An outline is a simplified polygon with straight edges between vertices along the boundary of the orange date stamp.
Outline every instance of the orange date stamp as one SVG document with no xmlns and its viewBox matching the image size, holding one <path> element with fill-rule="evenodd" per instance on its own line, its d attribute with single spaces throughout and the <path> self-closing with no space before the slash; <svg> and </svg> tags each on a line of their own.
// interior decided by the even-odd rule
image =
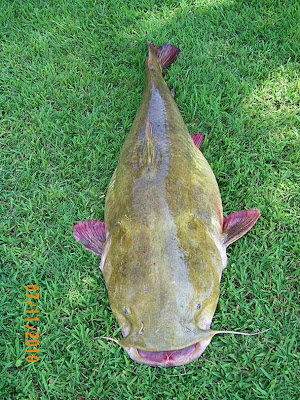
<svg viewBox="0 0 300 400">
<path fill-rule="evenodd" d="M 26 297 L 30 299 L 23 302 L 28 305 L 30 308 L 27 307 L 25 311 L 26 317 L 25 316 L 26 325 L 23 326 L 30 330 L 25 332 L 25 340 L 26 338 L 25 344 L 28 348 L 24 349 L 26 353 L 29 353 L 25 359 L 28 362 L 36 362 L 41 359 L 36 355 L 31 353 L 38 353 L 39 349 L 36 347 L 41 343 L 37 339 L 39 338 L 39 334 L 37 330 L 36 322 L 39 321 L 39 317 L 35 314 L 39 314 L 39 311 L 36 307 L 37 300 L 39 299 L 39 287 L 35 284 L 25 286 L 26 292 Z"/>
</svg>

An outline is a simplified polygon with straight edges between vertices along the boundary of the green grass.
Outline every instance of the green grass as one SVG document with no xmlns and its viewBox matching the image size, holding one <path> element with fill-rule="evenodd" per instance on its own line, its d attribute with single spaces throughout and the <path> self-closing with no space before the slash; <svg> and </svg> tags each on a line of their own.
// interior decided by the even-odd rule
<svg viewBox="0 0 300 400">
<path fill-rule="evenodd" d="M 1 352 L 0 399 L 177 399 L 299 399 L 299 357 L 296 352 L 298 302 L 297 298 L 299 233 L 296 223 L 299 207 L 297 175 L 299 180 L 299 3 L 295 0 L 239 0 L 175 1 L 131 0 L 98 2 L 93 0 L 18 1 L 0 0 L 0 27 L 1 189 Z M 77 245 L 72 236 L 72 225 L 79 220 L 103 218 L 104 197 L 121 148 L 138 106 L 143 88 L 146 39 L 158 44 L 169 42 L 182 48 L 178 60 L 166 74 L 166 81 L 175 91 L 175 99 L 191 133 L 203 132 L 206 136 L 202 149 L 218 180 L 226 214 L 245 208 L 260 208 L 262 216 L 250 233 L 229 248 L 229 264 L 223 275 L 220 300 L 213 322 L 213 328 L 253 331 L 272 328 L 263 335 L 252 337 L 215 336 L 203 357 L 189 365 L 172 369 L 157 369 L 136 364 L 116 344 L 100 339 L 104 335 L 120 338 L 120 333 L 110 310 L 97 259 Z M 25 283 L 39 284 L 41 297 L 39 301 L 40 362 L 32 365 L 25 361 L 24 317 Z"/>
</svg>

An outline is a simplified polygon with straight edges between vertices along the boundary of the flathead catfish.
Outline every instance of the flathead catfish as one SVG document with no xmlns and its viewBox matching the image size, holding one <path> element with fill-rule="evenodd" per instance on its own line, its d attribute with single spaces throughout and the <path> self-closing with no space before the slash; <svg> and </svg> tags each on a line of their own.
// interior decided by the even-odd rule
<svg viewBox="0 0 300 400">
<path fill-rule="evenodd" d="M 105 205 L 105 221 L 86 221 L 77 223 L 74 227 L 74 235 L 77 241 L 101 257 L 101 267 L 108 292 L 111 308 L 122 330 L 123 339 L 118 342 L 134 361 L 152 366 L 170 367 L 189 363 L 201 355 L 215 334 L 226 332 L 210 330 L 210 326 L 218 301 L 221 276 L 227 262 L 226 247 L 246 233 L 255 223 L 260 215 L 258 210 L 241 211 L 223 218 L 222 204 L 218 186 L 214 174 L 199 148 L 203 138 L 202 134 L 190 136 L 170 91 L 163 78 L 162 71 L 176 59 L 180 49 L 167 43 L 160 48 L 148 42 L 148 56 L 146 62 L 146 79 L 143 97 L 131 130 L 122 148 L 118 164 L 108 188 Z"/>
</svg>

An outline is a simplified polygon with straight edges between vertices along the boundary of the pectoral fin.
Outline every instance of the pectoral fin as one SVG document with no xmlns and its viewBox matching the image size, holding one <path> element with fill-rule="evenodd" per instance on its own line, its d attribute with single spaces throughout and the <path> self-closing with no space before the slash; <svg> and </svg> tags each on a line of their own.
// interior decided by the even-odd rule
<svg viewBox="0 0 300 400">
<path fill-rule="evenodd" d="M 86 221 L 78 222 L 73 228 L 73 234 L 77 242 L 81 243 L 87 250 L 92 251 L 95 255 L 101 256 L 103 247 L 106 240 L 105 223 L 101 221 L 93 220 Z"/>
<path fill-rule="evenodd" d="M 191 137 L 194 143 L 197 148 L 201 148 L 200 147 L 204 139 L 204 135 L 200 133 L 200 134 L 191 135 Z"/>
<path fill-rule="evenodd" d="M 231 214 L 224 218 L 223 225 L 223 242 L 225 246 L 227 246 L 235 241 L 241 237 L 249 231 L 253 227 L 260 215 L 259 210 L 255 209 L 253 210 L 249 210 L 241 211 Z"/>
</svg>

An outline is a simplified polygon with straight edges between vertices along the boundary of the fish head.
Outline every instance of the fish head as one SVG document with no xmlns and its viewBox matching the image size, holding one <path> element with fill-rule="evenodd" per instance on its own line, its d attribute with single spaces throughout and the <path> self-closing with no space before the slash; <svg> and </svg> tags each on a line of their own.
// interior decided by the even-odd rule
<svg viewBox="0 0 300 400">
<path fill-rule="evenodd" d="M 166 285 L 166 293 L 158 298 L 152 296 L 154 290 L 149 289 L 150 293 L 147 297 L 147 289 L 143 285 L 140 289 L 127 287 L 126 296 L 122 291 L 123 287 L 115 285 L 113 295 L 109 291 L 111 307 L 121 329 L 123 338 L 119 343 L 134 361 L 151 366 L 171 367 L 188 364 L 202 355 L 215 333 L 210 328 L 220 292 L 216 281 L 215 285 L 211 284 L 210 290 L 201 290 L 202 296 L 200 302 L 196 292 L 192 297 L 188 291 L 179 293 L 179 288 L 173 292 L 168 291 L 168 285 Z"/>
<path fill-rule="evenodd" d="M 210 329 L 210 325 L 214 312 L 211 307 L 208 306 L 196 312 L 193 319 L 188 315 L 181 314 L 180 318 L 174 314 L 169 318 L 168 316 L 163 319 L 158 316 L 155 320 L 152 316 L 149 324 L 144 317 L 145 324 L 140 318 L 134 317 L 135 321 L 133 322 L 126 321 L 125 328 L 121 330 L 124 336 L 120 343 L 125 349 L 131 358 L 139 363 L 154 366 L 169 367 L 183 365 L 190 363 L 200 357 L 210 343 L 215 332 Z"/>
<path fill-rule="evenodd" d="M 215 244 L 207 245 L 207 251 L 202 254 L 196 253 L 197 243 L 183 258 L 182 253 L 172 248 L 172 243 L 165 247 L 159 245 L 160 241 L 158 237 L 153 238 L 153 231 L 147 235 L 146 229 L 136 234 L 137 229 L 127 232 L 125 223 L 122 223 L 111 236 L 111 246 L 106 258 L 103 271 L 112 311 L 121 329 L 123 338 L 119 343 L 134 361 L 152 366 L 168 367 L 182 365 L 192 362 L 200 356 L 209 344 L 214 334 L 210 327 L 218 301 L 221 272 L 221 258 Z M 115 242 L 122 243 L 122 246 L 114 246 Z M 199 267 L 201 273 L 199 277 Z M 168 252 L 170 247 L 172 251 Z"/>
</svg>

